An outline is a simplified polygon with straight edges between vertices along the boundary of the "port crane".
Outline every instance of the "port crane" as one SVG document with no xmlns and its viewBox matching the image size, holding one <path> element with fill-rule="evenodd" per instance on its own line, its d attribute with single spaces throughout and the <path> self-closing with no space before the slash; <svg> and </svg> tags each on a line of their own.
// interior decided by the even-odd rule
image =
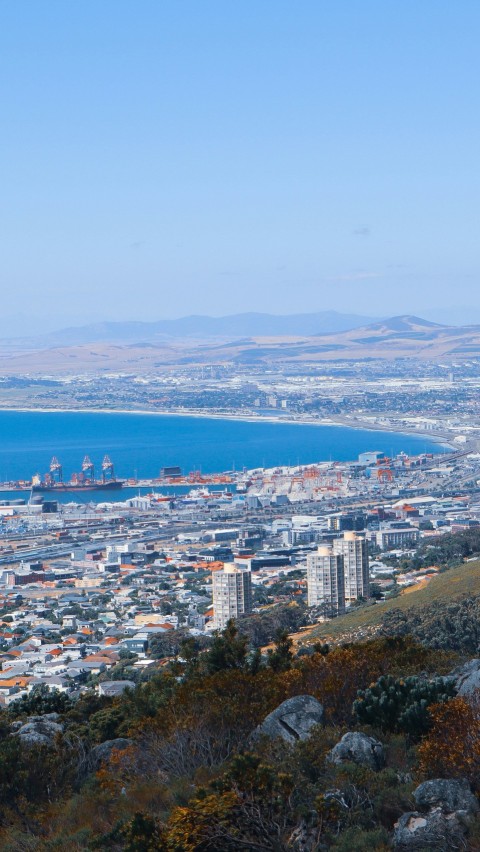
<svg viewBox="0 0 480 852">
<path fill-rule="evenodd" d="M 85 476 L 86 480 L 93 482 L 95 478 L 94 473 L 94 466 L 89 456 L 85 455 L 82 465 L 82 471 Z"/>
<path fill-rule="evenodd" d="M 109 456 L 105 454 L 102 464 L 102 480 L 104 483 L 115 480 L 114 466 Z"/>
<path fill-rule="evenodd" d="M 63 483 L 63 469 L 61 464 L 56 456 L 54 456 L 51 461 L 50 466 L 50 474 L 53 482 Z"/>
</svg>

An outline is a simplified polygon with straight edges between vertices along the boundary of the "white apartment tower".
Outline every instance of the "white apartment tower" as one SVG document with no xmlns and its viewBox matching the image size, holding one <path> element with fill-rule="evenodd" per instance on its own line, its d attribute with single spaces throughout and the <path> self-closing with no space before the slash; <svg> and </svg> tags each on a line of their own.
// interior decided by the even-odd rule
<svg viewBox="0 0 480 852">
<path fill-rule="evenodd" d="M 240 568 L 232 563 L 225 563 L 223 570 L 212 572 L 213 593 L 214 627 L 220 630 L 224 629 L 230 619 L 236 619 L 252 612 L 251 572 Z"/>
<path fill-rule="evenodd" d="M 309 553 L 307 557 L 307 574 L 308 606 L 315 606 L 324 605 L 326 616 L 332 616 L 340 614 L 345 611 L 344 574 L 344 563 L 343 556 L 334 553 L 332 548 L 327 546 L 320 546 L 316 552 Z"/>
<path fill-rule="evenodd" d="M 333 553 L 343 557 L 344 571 L 344 577 L 345 601 L 347 605 L 361 597 L 368 599 L 370 595 L 369 590 L 369 569 L 368 546 L 367 541 L 356 533 L 348 531 L 344 533 L 343 538 L 333 540 Z"/>
</svg>

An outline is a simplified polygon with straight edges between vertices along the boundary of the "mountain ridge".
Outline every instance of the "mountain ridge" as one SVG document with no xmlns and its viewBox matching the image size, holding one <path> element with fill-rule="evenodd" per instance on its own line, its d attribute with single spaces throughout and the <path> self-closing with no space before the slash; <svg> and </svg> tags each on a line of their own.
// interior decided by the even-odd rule
<svg viewBox="0 0 480 852">
<path fill-rule="evenodd" d="M 150 340 L 127 339 L 73 343 L 69 341 L 47 346 L 44 341 L 35 348 L 32 341 L 30 348 L 0 346 L 0 375 L 45 374 L 63 374 L 121 372 L 149 373 L 164 368 L 212 364 L 235 364 L 261 368 L 276 363 L 314 363 L 331 361 L 416 359 L 427 360 L 465 358 L 480 358 L 480 326 L 457 327 L 437 324 L 413 315 L 400 315 L 339 332 L 308 334 L 275 334 L 199 337 L 154 337 Z"/>
<path fill-rule="evenodd" d="M 86 325 L 63 328 L 43 335 L 5 339 L 1 342 L 12 348 L 48 348 L 61 345 L 76 345 L 115 341 L 123 343 L 161 341 L 192 338 L 202 339 L 223 338 L 240 338 L 262 336 L 331 334 L 350 330 L 374 321 L 373 317 L 330 311 L 280 315 L 258 312 L 247 312 L 217 317 L 195 314 L 173 319 L 150 321 L 109 321 Z"/>
</svg>

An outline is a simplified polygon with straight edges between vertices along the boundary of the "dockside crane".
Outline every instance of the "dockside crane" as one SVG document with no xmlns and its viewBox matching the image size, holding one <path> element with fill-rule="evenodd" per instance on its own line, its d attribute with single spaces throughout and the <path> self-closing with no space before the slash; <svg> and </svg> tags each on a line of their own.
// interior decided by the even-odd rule
<svg viewBox="0 0 480 852">
<path fill-rule="evenodd" d="M 102 464 L 102 479 L 104 483 L 106 482 L 115 481 L 115 476 L 113 463 L 111 462 L 110 457 L 106 454 L 104 457 Z"/>
<path fill-rule="evenodd" d="M 56 456 L 54 456 L 51 461 L 50 466 L 50 474 L 53 481 L 56 482 L 63 483 L 63 469 L 61 464 Z"/>
<path fill-rule="evenodd" d="M 85 455 L 82 465 L 82 471 L 85 475 L 85 479 L 89 481 L 94 482 L 94 466 L 89 456 Z"/>
</svg>

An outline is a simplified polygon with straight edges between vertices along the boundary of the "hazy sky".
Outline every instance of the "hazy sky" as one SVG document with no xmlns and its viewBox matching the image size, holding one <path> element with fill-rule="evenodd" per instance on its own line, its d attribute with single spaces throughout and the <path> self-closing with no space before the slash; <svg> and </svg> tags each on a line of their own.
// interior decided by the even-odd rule
<svg viewBox="0 0 480 852">
<path fill-rule="evenodd" d="M 480 2 L 472 0 L 168 0 L 0 0 L 1 143 L 1 278 L 0 331 L 24 318 L 30 332 L 32 316 L 46 328 L 98 319 L 152 319 L 196 313 L 223 314 L 252 309 L 277 313 L 330 309 L 377 315 L 412 312 L 427 314 L 429 307 L 471 306 L 480 312 L 480 61 L 479 56 Z"/>
</svg>

